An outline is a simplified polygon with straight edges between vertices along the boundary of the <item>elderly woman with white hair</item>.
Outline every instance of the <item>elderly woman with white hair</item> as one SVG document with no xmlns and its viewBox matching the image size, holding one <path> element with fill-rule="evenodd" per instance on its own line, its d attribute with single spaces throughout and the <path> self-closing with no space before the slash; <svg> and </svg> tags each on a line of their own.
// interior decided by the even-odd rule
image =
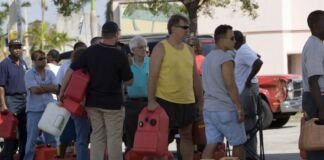
<svg viewBox="0 0 324 160">
<path fill-rule="evenodd" d="M 125 144 L 128 152 L 133 146 L 135 132 L 137 128 L 137 124 L 138 116 L 140 112 L 143 108 L 147 106 L 147 88 L 148 84 L 149 62 L 149 58 L 147 52 L 147 42 L 145 38 L 141 36 L 135 36 L 130 40 L 129 45 L 132 54 L 130 66 L 133 73 L 134 79 L 133 84 L 127 87 L 127 99 L 125 105 L 125 109 L 126 109 L 124 125 L 125 137 Z"/>
</svg>

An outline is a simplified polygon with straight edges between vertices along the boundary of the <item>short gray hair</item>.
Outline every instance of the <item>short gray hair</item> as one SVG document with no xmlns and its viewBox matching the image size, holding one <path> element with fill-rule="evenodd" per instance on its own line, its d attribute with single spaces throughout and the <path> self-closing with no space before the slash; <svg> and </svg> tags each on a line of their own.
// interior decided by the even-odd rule
<svg viewBox="0 0 324 160">
<path fill-rule="evenodd" d="M 129 46 L 130 50 L 131 50 L 136 47 L 138 47 L 138 45 L 140 42 L 144 42 L 147 46 L 147 40 L 143 37 L 139 35 L 137 35 L 133 37 L 129 42 Z"/>
</svg>

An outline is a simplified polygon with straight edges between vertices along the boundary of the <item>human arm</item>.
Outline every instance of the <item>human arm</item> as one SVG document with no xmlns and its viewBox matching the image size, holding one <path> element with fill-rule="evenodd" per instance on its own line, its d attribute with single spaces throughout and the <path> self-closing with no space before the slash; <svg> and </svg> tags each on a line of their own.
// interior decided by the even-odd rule
<svg viewBox="0 0 324 160">
<path fill-rule="evenodd" d="M 238 115 L 238 120 L 239 122 L 243 122 L 244 120 L 244 111 L 240 101 L 239 96 L 238 90 L 235 82 L 234 73 L 234 65 L 233 61 L 225 61 L 221 66 L 221 68 L 222 74 L 226 89 L 227 89 L 229 94 L 237 109 Z"/>
<path fill-rule="evenodd" d="M 312 76 L 308 78 L 309 86 L 310 91 L 313 98 L 315 102 L 316 106 L 318 106 L 319 112 L 319 119 L 321 124 L 324 124 L 324 103 L 321 99 L 321 94 L 320 87 L 318 83 L 318 81 L 320 77 L 320 75 L 315 75 L 313 76 Z"/>
<path fill-rule="evenodd" d="M 128 86 L 132 85 L 134 79 L 133 78 L 133 73 L 131 71 L 129 62 L 128 55 L 127 55 L 123 57 L 121 76 L 122 76 L 123 82 L 124 85 Z"/>
<path fill-rule="evenodd" d="M 252 78 L 256 76 L 256 75 L 260 70 L 263 64 L 263 61 L 258 58 L 258 59 L 255 60 L 252 66 L 252 70 L 249 75 L 245 83 L 245 87 L 248 88 L 252 87 L 251 86 L 251 82 Z"/>
<path fill-rule="evenodd" d="M 162 44 L 160 43 L 158 43 L 154 48 L 151 55 L 150 59 L 149 70 L 148 89 L 148 110 L 153 111 L 160 105 L 156 102 L 155 96 L 157 84 L 158 77 L 159 75 L 160 69 L 164 55 L 164 48 Z"/>
<path fill-rule="evenodd" d="M 8 108 L 6 104 L 5 97 L 5 88 L 2 86 L 0 86 L 0 112 L 7 112 L 8 110 Z"/>
<path fill-rule="evenodd" d="M 204 102 L 203 95 L 203 90 L 202 85 L 201 78 L 197 71 L 197 65 L 195 59 L 196 58 L 193 58 L 193 85 L 194 91 L 196 102 L 196 108 L 197 106 L 199 116 L 202 115 L 202 111 Z M 195 57 L 195 56 L 194 52 L 192 48 L 190 48 L 191 54 L 192 52 L 193 57 Z"/>
<path fill-rule="evenodd" d="M 63 97 L 64 99 L 63 95 L 66 89 L 67 85 L 71 78 L 73 71 L 70 67 L 66 72 L 61 84 L 61 86 L 58 97 L 58 102 L 61 103 L 63 102 Z"/>
</svg>

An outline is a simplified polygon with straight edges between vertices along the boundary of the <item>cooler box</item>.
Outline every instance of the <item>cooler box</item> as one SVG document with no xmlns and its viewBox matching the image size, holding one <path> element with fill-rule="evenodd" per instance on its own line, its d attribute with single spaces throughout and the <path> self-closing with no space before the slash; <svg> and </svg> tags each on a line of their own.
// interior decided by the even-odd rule
<svg viewBox="0 0 324 160">
<path fill-rule="evenodd" d="M 9 112 L 5 114 L 4 113 L 0 113 L 0 137 L 4 138 L 5 139 L 16 139 L 17 137 L 17 129 L 18 121 L 14 115 L 10 112 Z"/>
<path fill-rule="evenodd" d="M 207 142 L 206 143 L 205 129 L 205 125 L 203 119 L 198 119 L 200 120 L 194 121 L 192 129 L 193 133 L 193 140 L 194 144 L 206 144 Z"/>
<path fill-rule="evenodd" d="M 169 119 L 167 114 L 162 107 L 158 107 L 154 112 L 147 111 L 147 107 L 145 107 L 140 113 L 138 121 L 138 125 L 137 130 L 135 134 L 133 149 L 134 152 L 147 156 L 154 155 L 162 156 L 168 154 L 168 143 L 169 123 Z"/>
<path fill-rule="evenodd" d="M 38 124 L 38 128 L 43 131 L 48 133 L 54 136 L 59 136 L 63 132 L 64 128 L 68 121 L 70 117 L 70 112 L 68 111 L 63 107 L 58 106 L 56 103 L 50 102 L 47 106 Z"/>
<path fill-rule="evenodd" d="M 84 71 L 80 69 L 73 72 L 70 80 L 68 84 L 64 93 L 63 106 L 68 110 L 74 115 L 79 116 L 83 116 L 86 112 L 84 108 L 81 104 L 81 103 L 85 97 L 86 92 L 90 79 L 89 75 Z"/>
</svg>

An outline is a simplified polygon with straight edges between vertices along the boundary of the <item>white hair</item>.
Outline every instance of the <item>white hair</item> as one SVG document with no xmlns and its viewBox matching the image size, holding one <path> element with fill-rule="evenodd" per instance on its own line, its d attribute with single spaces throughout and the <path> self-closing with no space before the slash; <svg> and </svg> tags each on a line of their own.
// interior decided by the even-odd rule
<svg viewBox="0 0 324 160">
<path fill-rule="evenodd" d="M 142 42 L 146 44 L 144 45 L 147 45 L 147 40 L 143 37 L 139 35 L 137 35 L 133 37 L 129 42 L 129 46 L 130 50 L 131 50 L 136 47 L 138 47 L 138 44 Z"/>
</svg>

